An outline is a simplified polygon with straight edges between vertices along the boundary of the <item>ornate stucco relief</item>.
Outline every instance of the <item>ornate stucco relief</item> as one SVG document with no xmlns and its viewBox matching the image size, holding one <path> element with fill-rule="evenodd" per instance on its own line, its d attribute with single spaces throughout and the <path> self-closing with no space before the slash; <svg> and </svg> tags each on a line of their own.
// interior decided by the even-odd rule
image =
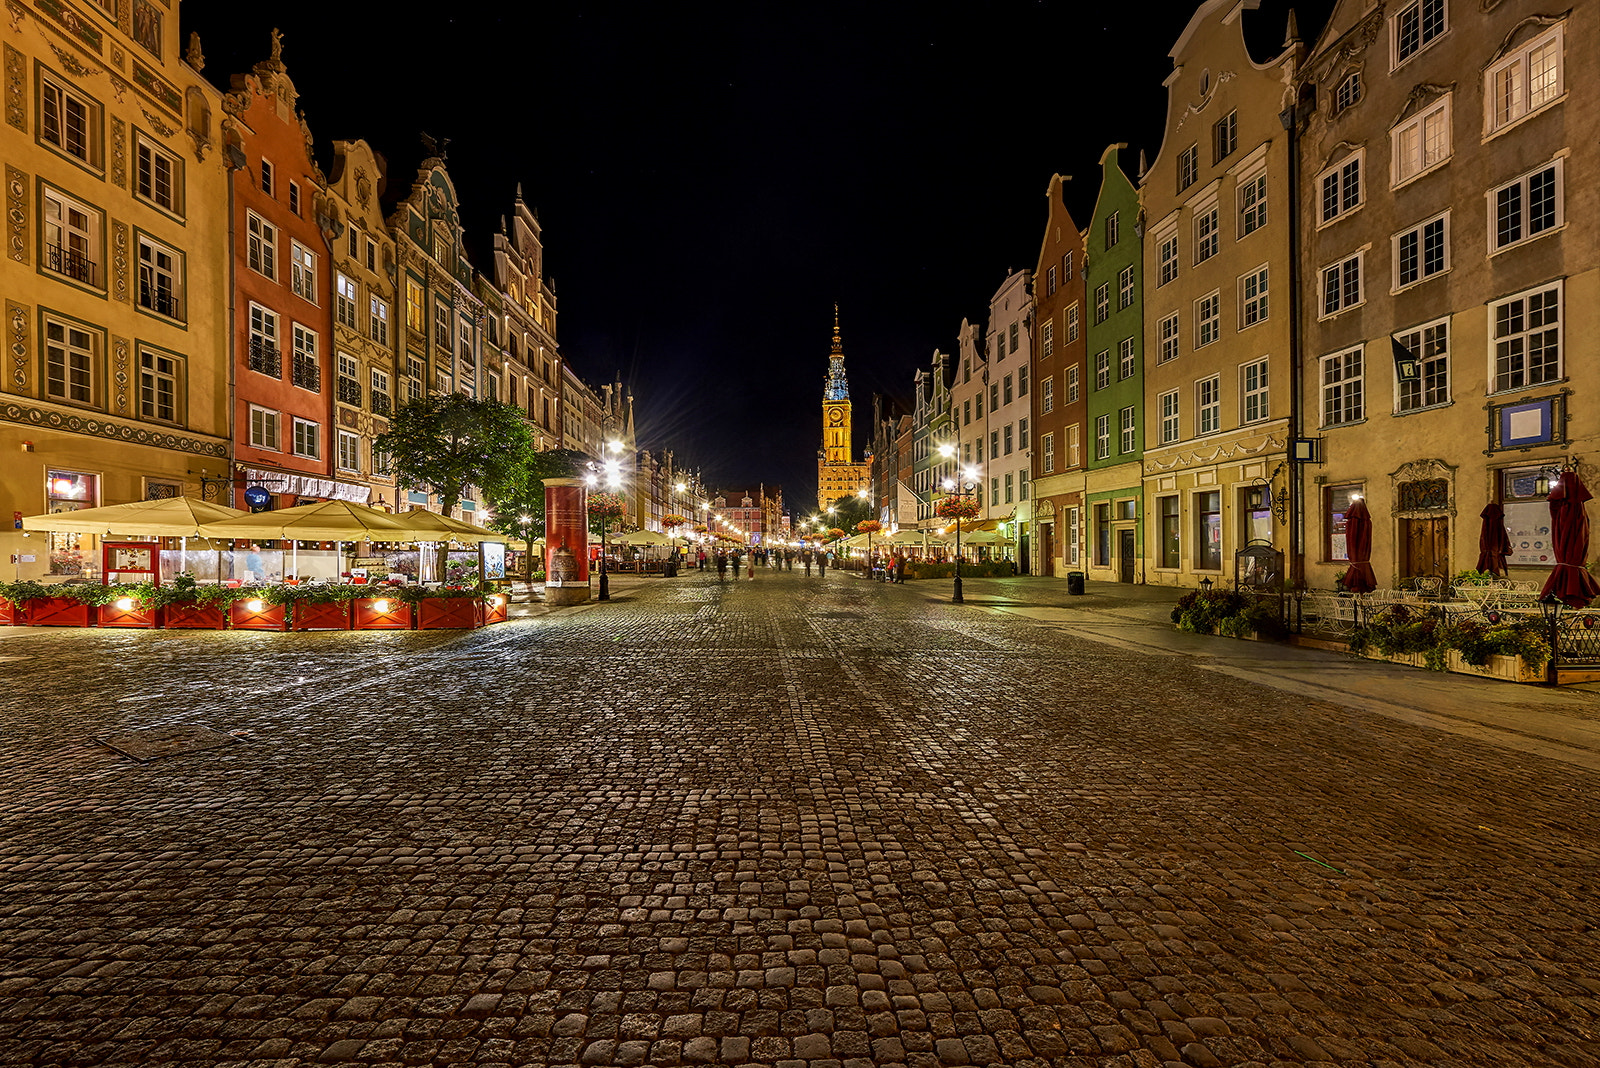
<svg viewBox="0 0 1600 1068">
<path fill-rule="evenodd" d="M 113 220 L 112 225 L 112 293 L 113 299 L 126 303 L 129 299 L 128 275 L 129 257 L 129 236 L 127 224 Z"/>
<path fill-rule="evenodd" d="M 29 310 L 27 305 L 8 300 L 5 305 L 7 340 L 11 383 L 24 391 L 29 383 L 29 333 L 28 328 Z"/>
<path fill-rule="evenodd" d="M 125 338 L 113 335 L 112 342 L 113 361 L 114 411 L 118 414 L 129 415 L 129 341 Z"/>
<path fill-rule="evenodd" d="M 3 46 L 4 88 L 4 104 L 7 124 L 26 133 L 26 111 L 24 103 L 24 64 L 21 52 L 7 43 Z"/>
<path fill-rule="evenodd" d="M 150 446 L 202 456 L 227 457 L 227 442 L 215 439 L 207 440 L 101 419 L 56 411 L 21 403 L 0 403 L 0 420 Z"/>
<path fill-rule="evenodd" d="M 111 125 L 112 136 L 111 157 L 111 175 L 113 183 L 120 187 L 127 187 L 127 144 L 126 125 L 122 119 L 112 116 Z"/>
<path fill-rule="evenodd" d="M 6 233 L 7 253 L 15 262 L 28 263 L 28 242 L 29 204 L 27 175 L 19 169 L 8 165 L 5 172 L 6 184 Z"/>
</svg>

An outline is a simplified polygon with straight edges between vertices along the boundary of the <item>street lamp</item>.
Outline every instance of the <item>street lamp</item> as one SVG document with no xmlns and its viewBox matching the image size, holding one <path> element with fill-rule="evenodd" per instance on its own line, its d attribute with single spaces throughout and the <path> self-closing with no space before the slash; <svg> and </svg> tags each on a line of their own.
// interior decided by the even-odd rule
<svg viewBox="0 0 1600 1068">
<path fill-rule="evenodd" d="M 945 479 L 943 483 L 947 498 L 954 498 L 963 502 L 977 486 L 977 473 L 973 468 L 959 469 L 959 480 Z M 952 509 L 956 534 L 953 592 L 952 603 L 959 604 L 964 603 L 961 572 L 961 545 L 960 541 L 962 516 L 961 512 L 971 510 L 964 507 Z M 959 441 L 956 445 L 946 444 L 939 446 L 939 454 L 949 460 L 954 460 L 959 454 Z"/>
<path fill-rule="evenodd" d="M 600 560 L 598 601 L 606 601 L 610 599 L 607 561 L 608 555 L 607 536 L 610 522 L 617 517 L 607 514 L 601 514 L 602 555 Z M 621 478 L 619 464 L 615 459 L 607 459 L 603 468 L 606 474 L 607 490 L 614 493 L 621 488 Z M 591 487 L 597 483 L 597 465 L 590 463 L 591 473 L 586 477 Z M 620 451 L 621 443 L 613 441 L 608 446 L 614 452 Z"/>
</svg>

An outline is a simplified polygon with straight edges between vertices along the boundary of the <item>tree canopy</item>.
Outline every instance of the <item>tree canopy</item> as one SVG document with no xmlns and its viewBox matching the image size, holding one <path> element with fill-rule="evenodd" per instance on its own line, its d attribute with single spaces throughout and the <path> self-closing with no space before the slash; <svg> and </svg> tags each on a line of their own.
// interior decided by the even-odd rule
<svg viewBox="0 0 1600 1068">
<path fill-rule="evenodd" d="M 374 440 L 374 450 L 388 454 L 397 483 L 406 488 L 428 491 L 441 497 L 445 513 L 455 510 L 468 487 L 477 486 L 489 502 L 524 479 L 533 453 L 532 433 L 519 409 L 493 401 L 475 399 L 459 393 L 434 394 L 399 406 L 390 420 L 389 429 Z"/>
<path fill-rule="evenodd" d="M 513 538 L 535 541 L 543 539 L 545 534 L 545 492 L 542 479 L 579 476 L 584 462 L 584 455 L 573 450 L 555 449 L 532 453 L 521 477 L 501 488 L 488 497 L 493 516 L 484 525 Z"/>
<path fill-rule="evenodd" d="M 877 511 L 872 502 L 853 495 L 838 498 L 830 505 L 832 512 L 822 512 L 823 519 L 830 527 L 835 526 L 848 530 L 854 530 L 860 521 L 878 518 Z"/>
</svg>

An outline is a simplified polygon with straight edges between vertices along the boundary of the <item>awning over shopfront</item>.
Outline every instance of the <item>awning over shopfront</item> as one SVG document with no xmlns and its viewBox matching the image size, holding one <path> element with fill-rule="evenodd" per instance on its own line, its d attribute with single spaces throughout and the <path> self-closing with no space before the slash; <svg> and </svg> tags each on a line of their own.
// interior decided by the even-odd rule
<svg viewBox="0 0 1600 1068">
<path fill-rule="evenodd" d="M 187 497 L 174 497 L 24 517 L 22 521 L 24 530 L 57 533 L 111 534 L 140 537 L 197 537 L 201 525 L 248 515 L 241 510 Z"/>
<path fill-rule="evenodd" d="M 411 539 L 398 539 L 390 538 L 384 540 L 412 540 L 438 542 L 451 541 L 475 545 L 485 541 L 496 542 L 508 542 L 506 536 L 477 525 L 422 509 L 415 509 L 391 516 L 412 533 Z"/>
<path fill-rule="evenodd" d="M 200 529 L 203 536 L 222 539 L 286 539 L 316 541 L 353 541 L 368 540 L 398 542 L 425 540 L 401 522 L 399 517 L 358 504 L 340 500 L 330 500 L 294 508 L 240 515 L 236 518 L 206 524 Z"/>
<path fill-rule="evenodd" d="M 297 497 L 320 498 L 328 500 L 343 500 L 365 505 L 370 499 L 372 490 L 369 486 L 347 483 L 284 471 L 244 468 L 240 471 L 240 477 L 246 486 L 259 485 L 275 494 L 289 494 Z"/>
</svg>

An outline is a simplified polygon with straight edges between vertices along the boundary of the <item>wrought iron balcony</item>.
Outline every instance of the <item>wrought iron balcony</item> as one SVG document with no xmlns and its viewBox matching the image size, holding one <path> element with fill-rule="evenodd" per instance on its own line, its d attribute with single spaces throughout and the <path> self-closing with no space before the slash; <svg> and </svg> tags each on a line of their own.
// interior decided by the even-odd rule
<svg viewBox="0 0 1600 1068">
<path fill-rule="evenodd" d="M 391 413 L 391 397 L 386 393 L 374 391 L 371 395 L 371 409 L 374 413 L 387 416 Z"/>
<path fill-rule="evenodd" d="M 248 365 L 250 370 L 276 378 L 281 378 L 282 370 L 282 354 L 273 344 L 264 338 L 252 336 L 249 343 Z"/>
<path fill-rule="evenodd" d="M 47 245 L 45 251 L 45 266 L 51 270 L 92 286 L 98 286 L 98 265 L 92 261 L 83 253 L 77 250 L 57 245 Z"/>
<path fill-rule="evenodd" d="M 357 380 L 346 377 L 340 377 L 337 382 L 337 399 L 341 402 L 360 407 L 362 400 L 362 387 Z"/>
<path fill-rule="evenodd" d="M 179 301 L 170 291 L 152 288 L 148 286 L 141 286 L 139 300 L 140 306 L 171 318 L 180 318 L 180 312 Z"/>
<path fill-rule="evenodd" d="M 320 390 L 320 368 L 314 358 L 300 355 L 296 355 L 293 360 L 291 380 L 294 386 L 306 389 L 315 392 Z"/>
</svg>

